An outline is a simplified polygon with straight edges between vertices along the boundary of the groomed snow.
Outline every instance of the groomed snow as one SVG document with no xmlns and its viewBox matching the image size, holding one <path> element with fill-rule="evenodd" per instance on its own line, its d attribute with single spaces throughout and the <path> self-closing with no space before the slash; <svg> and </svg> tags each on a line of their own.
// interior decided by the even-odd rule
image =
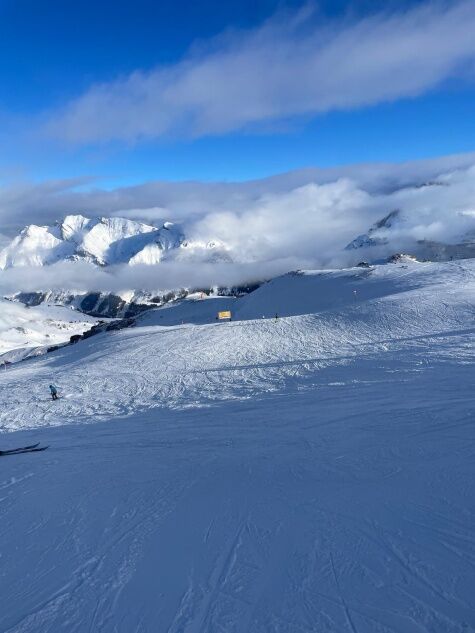
<svg viewBox="0 0 475 633">
<path fill-rule="evenodd" d="M 244 298 L 194 300 L 144 314 L 136 328 L 101 335 L 43 357 L 14 365 L 0 375 L 0 416 L 2 449 L 39 441 L 51 446 L 46 452 L 0 458 L 0 631 L 14 633 L 69 631 L 202 633 L 227 632 L 466 632 L 475 630 L 475 505 L 472 488 L 474 473 L 475 261 L 409 265 L 283 276 Z M 215 321 L 218 309 L 232 309 L 235 318 L 229 324 Z M 48 399 L 47 386 L 53 380 L 63 395 L 55 404 Z"/>
</svg>

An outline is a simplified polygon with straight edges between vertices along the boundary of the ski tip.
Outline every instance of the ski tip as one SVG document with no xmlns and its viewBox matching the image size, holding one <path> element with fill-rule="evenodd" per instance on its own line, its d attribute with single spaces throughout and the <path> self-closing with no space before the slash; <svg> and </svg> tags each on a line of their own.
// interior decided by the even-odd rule
<svg viewBox="0 0 475 633">
<path fill-rule="evenodd" d="M 11 450 L 3 451 L 0 450 L 0 457 L 5 456 L 11 456 L 29 453 L 32 452 L 40 452 L 45 450 L 50 447 L 49 446 L 49 445 L 43 447 L 29 448 L 25 447 L 20 449 L 15 449 Z"/>
</svg>

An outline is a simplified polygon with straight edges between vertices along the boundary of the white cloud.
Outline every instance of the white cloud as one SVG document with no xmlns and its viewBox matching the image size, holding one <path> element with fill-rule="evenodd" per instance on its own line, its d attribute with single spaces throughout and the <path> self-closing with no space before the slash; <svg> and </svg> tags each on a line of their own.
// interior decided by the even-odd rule
<svg viewBox="0 0 475 633">
<path fill-rule="evenodd" d="M 422 94 L 447 79 L 463 72 L 475 59 L 475 1 L 461 0 L 453 2 L 431 2 L 397 13 L 381 13 L 358 20 L 324 21 L 307 9 L 292 15 L 278 15 L 254 30 L 224 35 L 175 64 L 146 72 L 139 70 L 115 81 L 95 85 L 52 117 L 46 127 L 49 134 L 72 143 L 89 143 L 119 140 L 130 142 L 172 135 L 191 137 L 220 134 L 295 117 L 360 107 Z"/>
<path fill-rule="evenodd" d="M 87 216 L 117 216 L 158 223 L 164 220 L 177 221 L 197 221 L 211 214 L 228 212 L 241 214 L 273 196 L 286 195 L 290 192 L 310 184 L 322 185 L 334 183 L 339 180 L 348 180 L 372 195 L 387 195 L 392 191 L 438 179 L 445 174 L 461 174 L 460 178 L 465 178 L 466 169 L 475 164 L 475 153 L 395 164 L 387 163 L 364 164 L 324 169 L 310 168 L 286 173 L 259 180 L 235 183 L 211 182 L 179 182 L 151 181 L 138 185 L 107 190 L 92 186 L 94 182 L 87 183 L 84 179 L 55 180 L 36 183 L 22 181 L 0 184 L 0 233 L 12 236 L 29 223 L 50 224 L 68 214 L 81 213 Z"/>
<path fill-rule="evenodd" d="M 245 210 L 237 212 L 228 211 L 211 213 L 191 225 L 191 234 L 198 239 L 207 240 L 212 236 L 230 246 L 235 256 L 244 261 L 268 261 L 291 255 L 325 263 L 354 237 L 354 232 L 367 226 L 372 220 L 372 215 L 366 211 L 371 205 L 371 197 L 351 180 L 340 179 L 331 183 L 318 185 L 313 183 L 282 193 L 268 193 L 249 203 Z"/>
<path fill-rule="evenodd" d="M 123 265 L 106 269 L 102 269 L 83 262 L 68 262 L 40 268 L 30 267 L 15 268 L 0 272 L 0 293 L 4 295 L 13 294 L 21 290 L 27 292 L 52 290 L 74 292 L 106 292 L 121 293 L 135 289 L 143 291 L 163 291 L 183 288 L 223 286 L 229 287 L 270 278 L 301 267 L 303 258 L 285 257 L 276 260 L 260 262 L 258 267 L 253 263 L 232 263 L 203 264 L 177 262 L 160 264 L 155 266 L 138 265 L 134 266 Z M 310 267 L 311 259 L 307 263 Z"/>
<path fill-rule="evenodd" d="M 396 250 L 411 250 L 416 240 L 430 240 L 455 243 L 472 232 L 475 240 L 475 154 L 394 165 L 363 165 L 327 170 L 310 169 L 246 183 L 171 183 L 155 182 L 111 191 L 75 189 L 76 181 L 11 186 L 0 188 L 0 231 L 6 234 L 6 227 L 16 231 L 28 222 L 51 223 L 67 214 L 81 212 L 86 215 L 125 216 L 158 224 L 169 219 L 182 221 L 187 239 L 201 242 L 220 241 L 226 244 L 234 263 L 211 264 L 197 260 L 164 262 L 154 266 L 121 267 L 98 270 L 84 264 L 67 264 L 39 269 L 22 269 L 0 272 L 0 292 L 40 289 L 101 290 L 121 291 L 129 289 L 168 289 L 176 287 L 230 285 L 272 276 L 293 269 L 348 265 L 364 255 L 343 250 L 346 244 L 394 209 L 400 209 L 403 221 L 391 228 L 390 254 Z"/>
</svg>

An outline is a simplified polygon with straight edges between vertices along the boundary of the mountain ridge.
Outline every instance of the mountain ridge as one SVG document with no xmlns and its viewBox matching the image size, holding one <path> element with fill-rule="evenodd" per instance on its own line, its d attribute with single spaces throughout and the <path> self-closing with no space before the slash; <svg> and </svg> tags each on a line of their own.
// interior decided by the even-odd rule
<svg viewBox="0 0 475 633">
<path fill-rule="evenodd" d="M 124 218 L 88 218 L 80 214 L 66 216 L 62 221 L 50 226 L 28 225 L 4 248 L 0 251 L 0 269 L 5 269 L 22 266 L 40 266 L 49 265 L 62 261 L 85 261 L 100 266 L 105 266 L 123 263 L 158 263 L 168 250 L 179 248 L 184 239 L 183 231 L 179 225 L 166 222 L 160 228 Z"/>
<path fill-rule="evenodd" d="M 359 235 L 345 246 L 345 252 L 362 254 L 373 263 L 391 260 L 395 253 L 406 252 L 418 258 L 430 261 L 445 261 L 455 259 L 470 259 L 475 257 L 475 215 L 460 212 L 458 217 L 463 217 L 465 221 L 465 230 L 443 241 L 433 238 L 428 235 L 419 235 L 420 231 L 419 227 L 412 225 L 405 213 L 404 215 L 400 209 L 394 209 L 389 213 L 370 227 L 367 232 Z"/>
</svg>

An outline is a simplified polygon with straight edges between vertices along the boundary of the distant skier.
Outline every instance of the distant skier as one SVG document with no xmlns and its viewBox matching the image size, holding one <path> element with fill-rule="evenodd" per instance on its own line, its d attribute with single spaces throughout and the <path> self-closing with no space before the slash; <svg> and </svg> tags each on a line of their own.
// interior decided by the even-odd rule
<svg viewBox="0 0 475 633">
<path fill-rule="evenodd" d="M 58 398 L 57 390 L 55 386 L 52 384 L 50 384 L 49 387 L 52 398 L 52 400 L 57 400 Z"/>
</svg>

